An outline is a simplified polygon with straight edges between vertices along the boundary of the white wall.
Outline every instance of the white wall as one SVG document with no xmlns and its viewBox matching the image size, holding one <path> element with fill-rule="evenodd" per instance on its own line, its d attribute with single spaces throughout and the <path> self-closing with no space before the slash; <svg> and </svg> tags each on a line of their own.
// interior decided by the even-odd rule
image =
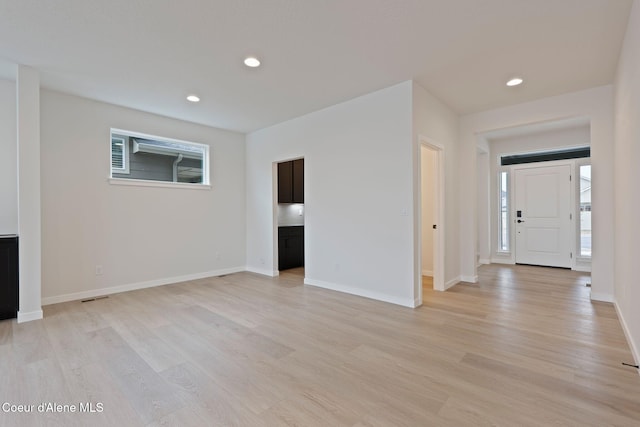
<svg viewBox="0 0 640 427">
<path fill-rule="evenodd" d="M 493 170 L 503 155 L 518 154 L 558 149 L 563 148 L 590 146 L 590 127 L 588 123 L 573 126 L 569 124 L 569 127 L 549 130 L 535 131 L 521 135 L 497 138 L 491 138 L 489 141 L 490 150 L 492 158 L 491 163 Z"/>
<path fill-rule="evenodd" d="M 444 202 L 445 206 L 444 217 L 438 225 L 445 234 L 444 251 L 444 281 L 445 289 L 461 281 L 459 257 L 459 238 L 458 227 L 459 219 L 458 188 L 459 184 L 458 155 L 458 116 L 448 107 L 418 84 L 413 82 L 413 127 L 414 151 L 415 188 L 418 189 L 419 171 L 417 164 L 422 139 L 439 146 L 443 149 L 444 177 Z M 416 287 L 421 286 L 419 266 L 418 260 L 416 260 Z M 415 246 L 417 255 L 419 246 L 418 233 L 415 233 Z M 421 196 L 417 191 L 415 200 L 419 202 Z M 414 228 L 418 229 L 417 222 Z"/>
<path fill-rule="evenodd" d="M 640 225 L 637 220 L 640 209 L 640 169 L 637 163 L 640 158 L 640 78 L 640 55 L 640 3 L 635 1 L 632 9 L 625 39 L 619 62 L 615 84 L 615 240 L 615 298 L 620 316 L 636 358 L 636 364 L 640 359 L 640 311 L 637 306 L 640 299 L 640 284 L 638 280 L 638 258 L 640 239 Z M 597 194 L 593 191 L 594 207 Z M 595 221 L 596 215 L 595 211 L 593 215 Z"/>
<path fill-rule="evenodd" d="M 436 170 L 436 156 L 434 151 L 425 147 L 421 147 L 421 167 L 422 215 L 422 275 L 433 276 L 434 260 L 434 231 L 432 227 L 435 223 L 434 215 L 436 190 L 436 181 L 437 177 Z"/>
<path fill-rule="evenodd" d="M 43 304 L 183 279 L 245 269 L 245 148 L 244 135 L 162 117 L 60 93 L 43 90 L 41 97 L 41 131 Z M 207 144 L 211 147 L 211 190 L 160 188 L 112 185 L 108 182 L 110 127 Z M 102 266 L 103 275 L 96 275 L 96 265 Z"/>
<path fill-rule="evenodd" d="M 0 234 L 18 234 L 17 166 L 17 146 L 16 123 L 16 86 L 15 81 L 4 80 L 0 79 Z"/>
<path fill-rule="evenodd" d="M 459 244 L 458 224 L 459 220 L 458 188 L 459 184 L 458 155 L 458 116 L 448 107 L 415 82 L 413 88 L 413 131 L 415 158 L 414 170 L 418 173 L 415 179 L 417 191 L 419 176 L 419 170 L 417 166 L 417 160 L 422 139 L 442 147 L 444 162 L 445 211 L 439 227 L 445 233 L 444 252 L 444 287 L 450 287 L 460 281 Z M 416 268 L 416 287 L 421 285 L 419 267 Z M 419 246 L 418 234 L 416 233 L 415 248 Z M 416 193 L 416 201 L 420 200 L 420 194 Z M 418 260 L 416 260 L 417 267 L 419 266 Z"/>
<path fill-rule="evenodd" d="M 491 222 L 490 195 L 490 180 L 492 176 L 490 170 L 490 153 L 479 149 L 476 162 L 477 166 L 476 172 L 477 188 L 477 222 L 478 226 L 477 259 L 478 264 L 486 264 L 490 263 L 491 253 L 490 233 L 493 228 L 490 226 Z"/>
<path fill-rule="evenodd" d="M 493 139 L 489 141 L 490 151 L 490 185 L 489 196 L 491 231 L 490 235 L 491 251 L 491 259 L 515 263 L 515 258 L 513 250 L 508 255 L 497 252 L 498 244 L 498 219 L 499 215 L 498 186 L 498 174 L 500 158 L 505 155 L 509 155 L 532 152 L 590 145 L 590 127 L 587 123 L 579 126 L 538 132 L 523 135 Z M 514 228 L 511 222 L 511 226 L 512 248 L 514 243 Z M 577 247 L 572 243 L 571 248 Z M 513 186 L 513 176 L 511 183 Z"/>
<path fill-rule="evenodd" d="M 411 121 L 411 82 L 405 82 L 247 135 L 247 265 L 250 270 L 267 274 L 276 274 L 274 198 L 274 162 L 300 157 L 305 158 L 305 283 L 410 306 L 414 304 L 413 281 L 413 187 Z"/>
<path fill-rule="evenodd" d="M 41 173 L 40 82 L 39 73 L 31 67 L 18 65 L 16 69 L 16 111 L 18 192 L 19 273 L 19 300 L 18 323 L 42 318 L 41 289 L 42 278 L 41 259 L 42 255 L 41 186 Z"/>
<path fill-rule="evenodd" d="M 614 172 L 613 155 L 613 86 L 603 86 L 587 90 L 464 116 L 460 120 L 460 182 L 473 182 L 476 176 L 477 135 L 490 131 L 536 123 L 581 117 L 588 118 L 591 124 L 590 133 L 593 177 L 593 222 L 592 299 L 613 301 L 613 264 L 614 260 L 613 223 L 614 214 L 613 203 L 613 176 Z M 466 206 L 464 218 L 460 222 L 461 244 L 461 271 L 463 275 L 476 276 L 475 253 L 477 234 L 477 222 L 465 220 L 469 216 L 476 217 L 475 194 L 477 190 L 476 185 L 460 185 L 460 203 L 470 203 L 468 216 Z"/>
</svg>

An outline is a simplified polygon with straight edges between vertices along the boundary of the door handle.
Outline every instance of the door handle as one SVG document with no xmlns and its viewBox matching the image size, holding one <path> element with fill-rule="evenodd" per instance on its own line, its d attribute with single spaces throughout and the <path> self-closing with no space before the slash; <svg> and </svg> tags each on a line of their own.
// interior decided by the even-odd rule
<svg viewBox="0 0 640 427">
<path fill-rule="evenodd" d="M 518 218 L 517 223 L 523 223 L 526 221 L 519 219 Z"/>
</svg>

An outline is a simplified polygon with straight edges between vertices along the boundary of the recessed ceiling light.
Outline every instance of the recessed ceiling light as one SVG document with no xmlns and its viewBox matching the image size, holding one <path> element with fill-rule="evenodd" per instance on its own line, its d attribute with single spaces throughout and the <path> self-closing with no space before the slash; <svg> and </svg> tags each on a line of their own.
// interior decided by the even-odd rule
<svg viewBox="0 0 640 427">
<path fill-rule="evenodd" d="M 257 58 L 253 57 L 247 57 L 244 61 L 244 63 L 246 66 L 254 68 L 259 66 L 260 64 L 260 62 Z"/>
<path fill-rule="evenodd" d="M 511 79 L 505 84 L 510 87 L 517 86 L 523 83 L 523 79 L 519 77 L 516 77 Z"/>
<path fill-rule="evenodd" d="M 196 103 L 200 101 L 200 98 L 198 96 L 194 95 L 188 95 L 186 99 L 191 102 Z"/>
</svg>

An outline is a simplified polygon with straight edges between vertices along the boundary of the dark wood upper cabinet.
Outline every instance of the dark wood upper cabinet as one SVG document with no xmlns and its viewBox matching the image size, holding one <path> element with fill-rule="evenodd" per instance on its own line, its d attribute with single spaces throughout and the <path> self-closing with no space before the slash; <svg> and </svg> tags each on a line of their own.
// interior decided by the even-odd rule
<svg viewBox="0 0 640 427">
<path fill-rule="evenodd" d="M 304 203 L 304 159 L 298 159 L 293 161 L 293 203 Z"/>
<path fill-rule="evenodd" d="M 278 203 L 292 203 L 293 197 L 293 162 L 289 161 L 288 162 L 278 163 Z"/>
<path fill-rule="evenodd" d="M 304 159 L 298 159 L 296 160 L 278 163 L 278 203 L 304 203 Z"/>
</svg>

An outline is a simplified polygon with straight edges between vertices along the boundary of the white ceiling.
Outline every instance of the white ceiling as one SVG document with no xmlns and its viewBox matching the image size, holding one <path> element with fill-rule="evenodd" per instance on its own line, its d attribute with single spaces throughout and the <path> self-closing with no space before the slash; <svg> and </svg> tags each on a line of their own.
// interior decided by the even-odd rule
<svg viewBox="0 0 640 427">
<path fill-rule="evenodd" d="M 181 0 L 0 0 L 0 76 L 13 77 L 7 62 L 25 64 L 39 69 L 44 87 L 203 124 L 245 132 L 262 128 L 402 81 L 414 79 L 461 115 L 610 83 L 612 82 L 632 0 Z M 241 63 L 246 55 L 258 55 L 264 66 L 251 70 Z M 527 80 L 521 87 L 506 88 L 505 79 L 518 73 Z M 203 99 L 199 104 L 189 104 L 184 97 L 193 91 Z"/>
</svg>

